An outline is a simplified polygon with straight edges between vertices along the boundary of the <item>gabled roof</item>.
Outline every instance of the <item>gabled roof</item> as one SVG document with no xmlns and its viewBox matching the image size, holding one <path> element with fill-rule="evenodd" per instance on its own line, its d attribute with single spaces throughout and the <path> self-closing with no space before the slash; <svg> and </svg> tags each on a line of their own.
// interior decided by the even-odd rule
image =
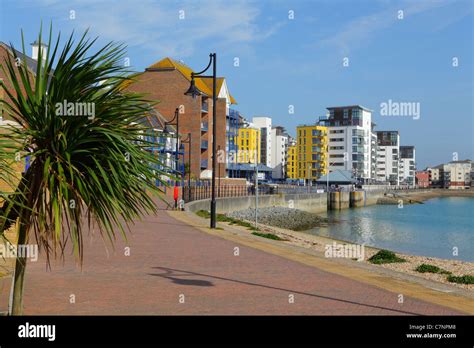
<svg viewBox="0 0 474 348">
<path fill-rule="evenodd" d="M 164 117 L 158 111 L 151 107 L 150 106 L 149 112 L 146 112 L 143 118 L 139 120 L 139 123 L 149 128 L 159 130 L 165 130 L 171 133 L 175 133 L 176 129 L 173 125 L 169 125 Z"/>
<path fill-rule="evenodd" d="M 175 69 L 179 71 L 188 81 L 191 81 L 191 74 L 193 71 L 192 69 L 183 63 L 167 57 L 149 66 L 146 70 L 162 69 L 164 70 L 171 69 Z M 202 92 L 208 96 L 212 98 L 212 80 L 210 79 L 195 77 L 196 87 Z M 219 95 L 221 89 L 224 81 L 224 77 L 218 77 L 216 80 L 216 87 L 217 95 Z M 236 100 L 229 94 L 231 104 L 236 104 Z"/>
<path fill-rule="evenodd" d="M 251 171 L 255 171 L 255 166 L 254 164 L 242 163 L 228 163 L 228 169 L 232 170 Z M 271 172 L 273 169 L 263 164 L 259 163 L 258 166 L 258 171 L 261 172 Z"/>
<path fill-rule="evenodd" d="M 26 62 L 27 67 L 36 75 L 37 63 L 37 61 L 27 55 L 25 55 L 21 52 L 12 47 L 12 46 L 0 41 L 0 46 L 4 47 L 7 51 L 13 57 L 17 56 L 16 57 L 20 58 L 21 62 Z"/>
<path fill-rule="evenodd" d="M 324 175 L 317 180 L 317 182 L 327 182 L 328 178 L 329 174 L 329 182 L 332 183 L 353 183 L 356 181 L 352 178 L 352 174 L 351 171 L 345 170 L 336 170 L 325 175 Z"/>
</svg>

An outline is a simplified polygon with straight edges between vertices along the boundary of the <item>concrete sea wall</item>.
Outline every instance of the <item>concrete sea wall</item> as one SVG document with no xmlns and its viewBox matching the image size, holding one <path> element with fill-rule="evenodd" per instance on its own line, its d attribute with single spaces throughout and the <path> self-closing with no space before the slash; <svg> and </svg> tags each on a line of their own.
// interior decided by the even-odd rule
<svg viewBox="0 0 474 348">
<path fill-rule="evenodd" d="M 327 208 L 327 197 L 326 193 L 312 193 L 310 194 L 289 194 L 285 195 L 281 194 L 271 195 L 263 195 L 258 197 L 258 206 L 263 208 L 266 207 L 273 207 L 277 206 L 297 209 L 313 213 L 318 213 L 325 212 Z M 243 197 L 235 197 L 217 198 L 216 203 L 217 213 L 228 213 L 243 210 L 250 208 L 255 208 L 255 196 L 247 196 Z M 209 199 L 196 201 L 186 204 L 187 210 L 194 212 L 201 210 L 209 210 Z"/>
<path fill-rule="evenodd" d="M 383 191 L 355 191 L 353 192 L 331 192 L 329 202 L 325 193 L 291 194 L 261 195 L 258 199 L 258 205 L 260 208 L 275 207 L 280 207 L 293 208 L 312 213 L 324 213 L 327 209 L 336 210 L 346 209 L 352 207 L 360 207 L 377 204 L 377 200 L 385 195 Z M 224 214 L 251 208 L 255 208 L 255 196 L 244 196 L 242 197 L 233 197 L 217 198 L 216 201 L 217 212 Z M 193 212 L 201 210 L 209 210 L 209 199 L 190 202 L 186 205 L 186 209 Z"/>
</svg>

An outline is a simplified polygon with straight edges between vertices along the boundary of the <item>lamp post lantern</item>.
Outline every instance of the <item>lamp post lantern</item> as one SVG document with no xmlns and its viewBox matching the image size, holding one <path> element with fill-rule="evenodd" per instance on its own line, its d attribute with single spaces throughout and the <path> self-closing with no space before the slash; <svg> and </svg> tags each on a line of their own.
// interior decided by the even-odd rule
<svg viewBox="0 0 474 348">
<path fill-rule="evenodd" d="M 216 53 L 212 53 L 208 56 L 210 57 L 209 63 L 205 69 L 197 73 L 193 72 L 191 74 L 191 81 L 189 89 L 184 93 L 195 98 L 203 93 L 196 87 L 194 77 L 207 78 L 212 78 L 213 81 L 212 96 L 213 105 L 212 116 L 213 123 L 212 128 L 212 180 L 210 212 L 210 228 L 216 228 L 216 192 L 215 188 L 216 166 L 217 162 L 216 149 L 216 137 L 217 133 L 216 122 L 216 102 L 217 98 L 216 93 Z M 202 75 L 212 66 L 212 75 L 210 76 Z"/>
</svg>

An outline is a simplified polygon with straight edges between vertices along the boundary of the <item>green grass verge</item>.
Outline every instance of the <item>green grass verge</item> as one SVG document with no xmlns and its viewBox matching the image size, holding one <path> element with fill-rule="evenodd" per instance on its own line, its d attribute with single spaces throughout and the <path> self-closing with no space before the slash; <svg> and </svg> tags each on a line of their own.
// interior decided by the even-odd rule
<svg viewBox="0 0 474 348">
<path fill-rule="evenodd" d="M 406 260 L 397 256 L 395 253 L 388 250 L 382 249 L 374 255 L 368 259 L 368 261 L 374 264 L 380 264 L 393 263 L 406 262 Z"/>
<path fill-rule="evenodd" d="M 436 266 L 427 264 L 422 264 L 416 268 L 415 271 L 422 273 L 434 273 L 445 274 L 449 275 L 452 273 Z"/>
<path fill-rule="evenodd" d="M 474 284 L 474 276 L 470 275 L 457 276 L 449 275 L 446 279 L 450 282 L 461 284 Z"/>
<path fill-rule="evenodd" d="M 255 229 L 254 225 L 251 223 L 232 218 L 227 216 L 223 214 L 216 214 L 216 221 L 219 222 L 226 222 L 230 224 L 231 225 L 236 225 L 248 228 L 254 230 L 258 231 L 261 229 Z M 208 211 L 204 210 L 200 210 L 196 212 L 197 215 L 204 218 L 210 218 L 210 214 Z"/>
<path fill-rule="evenodd" d="M 276 235 L 269 233 L 264 233 L 252 232 L 252 235 L 256 235 L 257 236 L 274 240 L 283 241 L 285 240 Z"/>
</svg>

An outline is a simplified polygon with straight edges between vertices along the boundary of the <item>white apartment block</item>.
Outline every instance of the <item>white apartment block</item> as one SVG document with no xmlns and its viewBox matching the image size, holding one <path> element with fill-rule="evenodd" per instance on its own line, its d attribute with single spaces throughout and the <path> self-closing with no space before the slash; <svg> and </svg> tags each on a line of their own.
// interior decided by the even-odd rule
<svg viewBox="0 0 474 348">
<path fill-rule="evenodd" d="M 272 177 L 274 179 L 286 179 L 287 152 L 288 148 L 289 137 L 284 128 L 279 126 L 276 127 L 272 128 L 271 133 L 271 142 L 272 146 L 271 151 L 271 162 L 273 166 Z"/>
<path fill-rule="evenodd" d="M 400 138 L 398 131 L 377 131 L 377 164 L 376 169 L 377 177 L 377 181 L 384 182 L 388 182 L 392 185 L 400 185 L 399 166 Z"/>
<path fill-rule="evenodd" d="M 465 189 L 471 187 L 471 181 L 472 161 L 468 160 L 462 161 L 453 161 L 448 163 L 443 166 L 443 179 L 445 188 L 454 189 Z"/>
<path fill-rule="evenodd" d="M 329 171 L 340 170 L 347 170 L 352 172 L 352 176 L 367 181 L 373 178 L 374 171 L 372 163 L 375 155 L 372 150 L 374 146 L 372 128 L 372 111 L 360 105 L 351 105 L 353 106 L 327 107 L 328 113 L 327 118 L 320 118 L 319 123 L 324 126 L 328 127 L 328 135 Z"/>
<path fill-rule="evenodd" d="M 271 168 L 273 168 L 272 162 L 271 157 L 272 159 L 272 143 L 271 139 L 272 129 L 272 119 L 268 117 L 262 116 L 257 116 L 252 119 L 253 125 L 261 129 L 261 155 L 260 157 L 261 163 Z"/>
<path fill-rule="evenodd" d="M 410 186 L 415 186 L 416 162 L 416 152 L 414 146 L 400 146 L 399 174 L 400 182 L 402 184 L 406 184 Z"/>
</svg>

